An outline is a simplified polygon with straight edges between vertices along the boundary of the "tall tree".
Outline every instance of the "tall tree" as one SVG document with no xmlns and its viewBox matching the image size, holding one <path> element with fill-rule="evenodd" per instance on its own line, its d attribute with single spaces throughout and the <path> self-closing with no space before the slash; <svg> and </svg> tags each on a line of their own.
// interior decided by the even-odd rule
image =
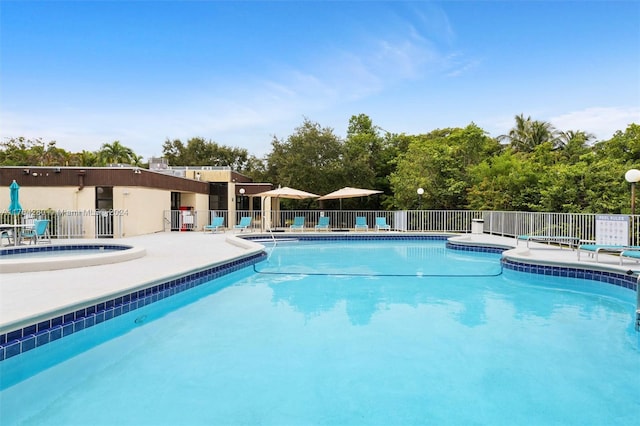
<svg viewBox="0 0 640 426">
<path fill-rule="evenodd" d="M 586 132 L 569 130 L 570 131 L 561 131 L 558 136 L 558 145 L 561 151 L 561 157 L 568 162 L 573 163 L 579 161 L 581 156 L 588 153 L 590 150 L 588 145 L 591 140 L 595 139 L 595 136 Z"/>
<path fill-rule="evenodd" d="M 274 183 L 284 186 L 289 186 L 318 194 L 328 193 L 343 185 L 344 181 L 342 162 L 342 142 L 334 133 L 332 128 L 325 128 L 305 118 L 302 124 L 285 140 L 281 140 L 274 136 L 272 143 L 272 152 L 266 157 L 268 178 Z"/>
<path fill-rule="evenodd" d="M 471 209 L 490 210 L 503 210 L 532 211 L 537 204 L 538 182 L 538 173 L 536 165 L 510 150 L 507 150 L 498 155 L 484 160 L 470 169 L 471 184 L 468 190 L 468 200 L 467 207 Z"/>
<path fill-rule="evenodd" d="M 504 141 L 508 141 L 513 150 L 519 152 L 531 152 L 537 146 L 546 142 L 550 142 L 555 146 L 558 141 L 557 130 L 549 123 L 541 121 L 532 121 L 530 117 L 524 118 L 523 113 L 515 117 L 516 125 L 510 130 L 508 134 L 499 136 L 497 140 Z"/>
<path fill-rule="evenodd" d="M 470 185 L 469 171 L 471 166 L 479 162 L 484 158 L 500 149 L 498 142 L 487 136 L 485 131 L 472 123 L 465 128 L 451 128 L 435 130 L 426 135 L 413 136 L 407 151 L 398 155 L 396 171 L 391 174 L 390 180 L 394 194 L 394 207 L 404 209 L 421 207 L 428 209 L 460 209 L 466 205 L 467 190 Z M 417 197 L 417 188 L 421 188 L 425 191 L 421 198 Z"/>
<path fill-rule="evenodd" d="M 122 145 L 120 141 L 115 141 L 112 143 L 104 143 L 101 147 L 97 154 L 98 160 L 101 165 L 114 164 L 131 164 L 135 153 L 131 148 Z"/>
<path fill-rule="evenodd" d="M 181 166 L 208 166 L 229 167 L 237 171 L 242 172 L 246 170 L 250 163 L 250 157 L 246 149 L 230 147 L 218 144 L 210 140 L 206 140 L 200 137 L 195 137 L 188 140 L 186 145 L 178 139 L 171 140 L 167 139 L 163 145 L 163 155 L 168 161 L 170 165 Z M 251 162 L 256 162 L 254 157 Z"/>
<path fill-rule="evenodd" d="M 383 139 L 369 117 L 364 114 L 350 117 L 347 133 L 347 137 L 343 147 L 344 157 L 343 163 L 344 181 L 346 186 L 385 190 L 388 185 L 379 189 L 378 173 L 383 166 L 384 158 L 382 154 L 383 148 Z M 380 208 L 380 196 L 361 199 L 356 198 L 343 201 L 344 208 Z"/>
<path fill-rule="evenodd" d="M 639 168 L 640 158 L 640 125 L 633 123 L 627 127 L 625 131 L 617 131 L 610 140 L 596 143 L 594 147 L 594 151 L 599 158 L 612 158 L 616 159 L 622 163 Z"/>
</svg>

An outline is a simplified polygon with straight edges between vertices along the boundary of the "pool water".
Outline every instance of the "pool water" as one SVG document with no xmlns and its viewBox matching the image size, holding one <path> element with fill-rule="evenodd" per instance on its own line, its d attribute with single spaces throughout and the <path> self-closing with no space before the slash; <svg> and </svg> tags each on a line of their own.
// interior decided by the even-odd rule
<svg viewBox="0 0 640 426">
<path fill-rule="evenodd" d="M 345 425 L 350 424 L 451 424 L 534 425 L 563 424 L 590 425 L 635 424 L 640 416 L 640 339 L 633 329 L 634 292 L 592 281 L 527 274 L 500 269 L 500 255 L 463 252 L 446 249 L 443 241 L 392 242 L 281 244 L 271 249 L 269 260 L 233 274 L 98 325 L 0 363 L 3 390 L 0 396 L 0 424 L 116 424 L 120 425 L 203 424 Z"/>
</svg>

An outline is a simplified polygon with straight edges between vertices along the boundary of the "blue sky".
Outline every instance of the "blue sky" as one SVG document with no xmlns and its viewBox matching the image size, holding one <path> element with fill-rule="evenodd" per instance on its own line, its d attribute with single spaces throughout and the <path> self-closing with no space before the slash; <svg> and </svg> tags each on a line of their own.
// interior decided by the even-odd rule
<svg viewBox="0 0 640 426">
<path fill-rule="evenodd" d="M 632 122 L 640 123 L 640 1 L 221 1 L 5 1 L 0 1 L 0 138 L 23 136 L 57 141 L 59 147 L 71 151 L 94 150 L 117 139 L 143 157 L 160 156 L 165 139 L 203 137 L 222 145 L 245 148 L 259 158 L 270 151 L 272 138 L 286 139 L 307 118 L 344 136 L 351 115 L 366 114 L 381 128 L 394 133 L 418 134 L 445 127 L 464 127 L 473 121 L 494 137 L 508 132 L 519 113 L 552 123 L 558 130 L 585 130 L 603 141 Z"/>
</svg>

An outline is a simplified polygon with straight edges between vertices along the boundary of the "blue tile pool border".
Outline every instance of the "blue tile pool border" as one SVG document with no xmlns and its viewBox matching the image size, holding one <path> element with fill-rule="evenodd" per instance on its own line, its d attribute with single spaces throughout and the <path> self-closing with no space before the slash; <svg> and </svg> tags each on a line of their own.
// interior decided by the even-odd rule
<svg viewBox="0 0 640 426">
<path fill-rule="evenodd" d="M 466 251 L 476 252 L 491 253 L 500 254 L 507 250 L 511 249 L 511 247 L 507 247 L 479 245 L 460 244 L 452 243 L 451 241 L 447 241 L 446 247 L 453 250 Z"/>
<path fill-rule="evenodd" d="M 144 289 L 139 290 L 71 312 L 66 313 L 0 335 L 0 362 L 33 349 L 108 320 L 208 282 L 257 263 L 266 258 L 266 252 L 261 252 L 254 255 L 204 269 L 165 281 L 156 283 Z"/>
<path fill-rule="evenodd" d="M 503 258 L 502 263 L 503 267 L 514 271 L 569 278 L 577 278 L 597 281 L 617 286 L 635 291 L 637 291 L 637 277 L 632 274 L 627 274 L 619 272 L 611 272 L 561 266 L 549 265 L 540 265 L 516 261 Z"/>
<path fill-rule="evenodd" d="M 267 255 L 264 251 L 254 255 L 215 266 L 155 284 L 147 288 L 130 293 L 126 295 L 71 312 L 18 329 L 0 335 L 0 362 L 35 348 L 134 310 L 187 290 L 264 260 Z M 637 279 L 634 275 L 560 266 L 542 265 L 515 261 L 503 258 L 501 262 L 503 268 L 523 272 L 563 277 L 589 279 L 637 291 Z M 341 240 L 352 241 L 375 240 L 448 240 L 452 235 L 344 234 L 329 234 L 327 235 L 313 235 L 277 236 L 276 239 L 294 239 L 302 241 L 334 241 Z M 446 247 L 454 250 L 471 251 L 489 253 L 500 253 L 512 247 L 462 244 L 457 244 L 447 241 Z M 269 241 L 263 236 L 243 236 L 244 239 L 255 241 Z M 75 247 L 71 245 L 64 247 Z"/>
<path fill-rule="evenodd" d="M 587 279 L 601 282 L 632 290 L 637 292 L 637 276 L 620 272 L 612 272 L 572 267 L 556 265 L 546 265 L 515 261 L 504 257 L 501 261 L 503 268 L 515 271 L 551 276 L 573 278 Z M 462 244 L 458 244 L 447 241 L 447 248 L 456 250 L 481 252 L 490 253 L 500 253 L 511 248 L 503 247 Z"/>
</svg>

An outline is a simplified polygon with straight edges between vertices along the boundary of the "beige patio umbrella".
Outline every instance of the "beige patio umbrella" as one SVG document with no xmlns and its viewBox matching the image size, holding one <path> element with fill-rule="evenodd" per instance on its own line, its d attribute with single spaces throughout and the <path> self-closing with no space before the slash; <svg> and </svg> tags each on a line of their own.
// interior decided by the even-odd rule
<svg viewBox="0 0 640 426">
<path fill-rule="evenodd" d="M 374 194 L 378 194 L 384 191 L 357 188 L 349 187 L 345 187 L 335 191 L 318 198 L 318 200 L 323 200 L 340 199 L 340 209 L 342 209 L 342 198 L 351 198 L 369 196 Z"/>
<path fill-rule="evenodd" d="M 280 187 L 273 190 L 267 191 L 260 193 L 254 195 L 264 197 L 269 197 L 277 199 L 281 198 L 294 199 L 302 199 L 315 198 L 319 197 L 319 195 L 296 189 L 288 187 Z M 263 228 L 267 226 L 270 228 L 271 226 L 271 219 L 269 219 L 269 224 L 265 224 L 265 216 L 263 213 L 263 219 L 262 224 Z M 264 211 L 264 203 L 262 203 L 263 209 Z"/>
<path fill-rule="evenodd" d="M 256 194 L 255 196 L 269 197 L 276 198 L 299 199 L 316 198 L 321 196 L 315 194 L 292 188 L 288 187 L 281 187 L 276 189 Z"/>
</svg>

